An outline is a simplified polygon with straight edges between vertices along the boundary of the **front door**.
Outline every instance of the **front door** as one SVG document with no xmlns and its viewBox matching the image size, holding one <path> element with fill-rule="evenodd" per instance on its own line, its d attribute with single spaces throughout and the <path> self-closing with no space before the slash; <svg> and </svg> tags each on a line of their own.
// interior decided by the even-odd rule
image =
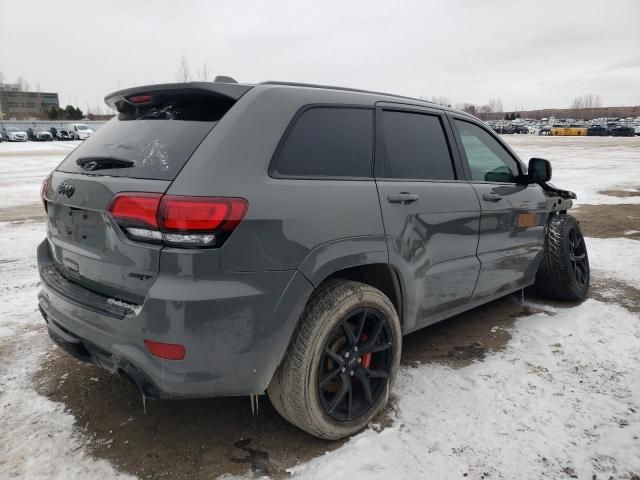
<svg viewBox="0 0 640 480">
<path fill-rule="evenodd" d="M 454 116 L 453 121 L 469 177 L 478 197 L 481 207 L 480 235 L 477 252 L 481 265 L 480 275 L 473 296 L 474 300 L 499 295 L 531 284 L 534 280 L 544 247 L 544 232 L 548 211 L 546 198 L 541 187 L 536 184 L 519 183 L 524 172 L 524 168 L 512 152 L 485 127 L 478 122 Z"/>
<path fill-rule="evenodd" d="M 398 270 L 404 287 L 405 333 L 441 319 L 449 312 L 469 302 L 479 273 L 479 262 L 476 256 L 480 213 L 479 203 L 473 187 L 463 178 L 462 169 L 446 116 L 440 110 L 386 105 L 376 110 L 376 142 L 375 173 L 391 264 Z"/>
</svg>

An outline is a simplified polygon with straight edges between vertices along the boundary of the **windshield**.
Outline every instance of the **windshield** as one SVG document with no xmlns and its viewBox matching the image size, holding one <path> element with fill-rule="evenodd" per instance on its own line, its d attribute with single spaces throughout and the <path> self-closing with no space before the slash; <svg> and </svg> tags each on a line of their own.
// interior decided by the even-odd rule
<svg viewBox="0 0 640 480">
<path fill-rule="evenodd" d="M 19 129 L 14 127 L 11 127 L 6 130 L 9 132 L 17 132 L 21 131 Z"/>
<path fill-rule="evenodd" d="M 77 130 L 90 130 L 90 128 L 86 125 L 78 125 L 76 126 Z"/>
</svg>

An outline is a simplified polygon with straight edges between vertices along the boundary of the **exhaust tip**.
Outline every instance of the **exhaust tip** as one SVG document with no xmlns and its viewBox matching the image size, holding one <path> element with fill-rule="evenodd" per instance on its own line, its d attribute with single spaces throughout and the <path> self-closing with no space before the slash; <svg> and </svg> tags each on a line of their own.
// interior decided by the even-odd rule
<svg viewBox="0 0 640 480">
<path fill-rule="evenodd" d="M 160 392 L 153 382 L 146 377 L 139 369 L 130 364 L 123 365 L 117 369 L 117 374 L 132 383 L 143 396 L 147 398 L 160 398 Z"/>
</svg>

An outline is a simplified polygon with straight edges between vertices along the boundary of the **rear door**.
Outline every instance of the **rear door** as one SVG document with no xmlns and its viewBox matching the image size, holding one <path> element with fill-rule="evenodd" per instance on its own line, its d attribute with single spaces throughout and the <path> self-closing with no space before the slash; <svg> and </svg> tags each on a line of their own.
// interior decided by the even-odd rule
<svg viewBox="0 0 640 480">
<path fill-rule="evenodd" d="M 473 297 L 474 300 L 490 297 L 528 285 L 533 282 L 544 244 L 544 231 L 548 210 L 545 195 L 539 185 L 518 183 L 518 177 L 525 173 L 524 168 L 516 158 L 486 126 L 467 117 L 452 115 L 453 122 L 465 167 L 472 184 L 477 193 L 481 207 L 480 235 L 477 254 L 481 264 L 481 271 Z"/>
<path fill-rule="evenodd" d="M 470 300 L 479 272 L 479 262 L 476 256 L 480 211 L 477 197 L 471 185 L 464 179 L 460 162 L 452 138 L 447 119 L 442 110 L 382 103 L 376 106 L 376 139 L 375 172 L 391 264 L 399 270 L 406 294 L 405 303 L 407 323 L 404 330 L 409 331 L 436 321 Z"/>
<path fill-rule="evenodd" d="M 234 104 L 234 99 L 211 92 L 194 89 L 157 90 L 143 95 L 132 92 L 117 100 L 119 114 L 101 128 L 68 156 L 50 176 L 44 194 L 47 212 L 47 236 L 55 267 L 67 278 L 91 290 L 129 302 L 141 303 L 158 274 L 161 245 L 133 240 L 126 231 L 115 223 L 107 211 L 115 195 L 122 192 L 151 192 L 159 195 L 165 192 L 180 170 L 223 115 Z"/>
</svg>

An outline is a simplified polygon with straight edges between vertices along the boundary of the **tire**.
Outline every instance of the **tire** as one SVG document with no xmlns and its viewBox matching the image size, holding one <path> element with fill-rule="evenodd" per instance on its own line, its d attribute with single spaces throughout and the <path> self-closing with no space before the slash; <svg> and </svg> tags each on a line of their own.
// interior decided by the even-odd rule
<svg viewBox="0 0 640 480">
<path fill-rule="evenodd" d="M 580 301 L 585 299 L 589 290 L 590 278 L 590 272 L 588 256 L 583 236 L 578 221 L 572 216 L 565 214 L 555 214 L 548 221 L 546 232 L 544 255 L 536 277 L 535 285 L 537 292 L 550 299 L 569 301 Z"/>
<path fill-rule="evenodd" d="M 401 330 L 398 315 L 391 301 L 378 289 L 364 283 L 335 279 L 320 287 L 309 301 L 283 360 L 275 374 L 267 392 L 274 407 L 286 420 L 303 430 L 319 438 L 335 440 L 354 434 L 366 427 L 373 417 L 385 406 L 398 369 L 401 351 Z"/>
</svg>

